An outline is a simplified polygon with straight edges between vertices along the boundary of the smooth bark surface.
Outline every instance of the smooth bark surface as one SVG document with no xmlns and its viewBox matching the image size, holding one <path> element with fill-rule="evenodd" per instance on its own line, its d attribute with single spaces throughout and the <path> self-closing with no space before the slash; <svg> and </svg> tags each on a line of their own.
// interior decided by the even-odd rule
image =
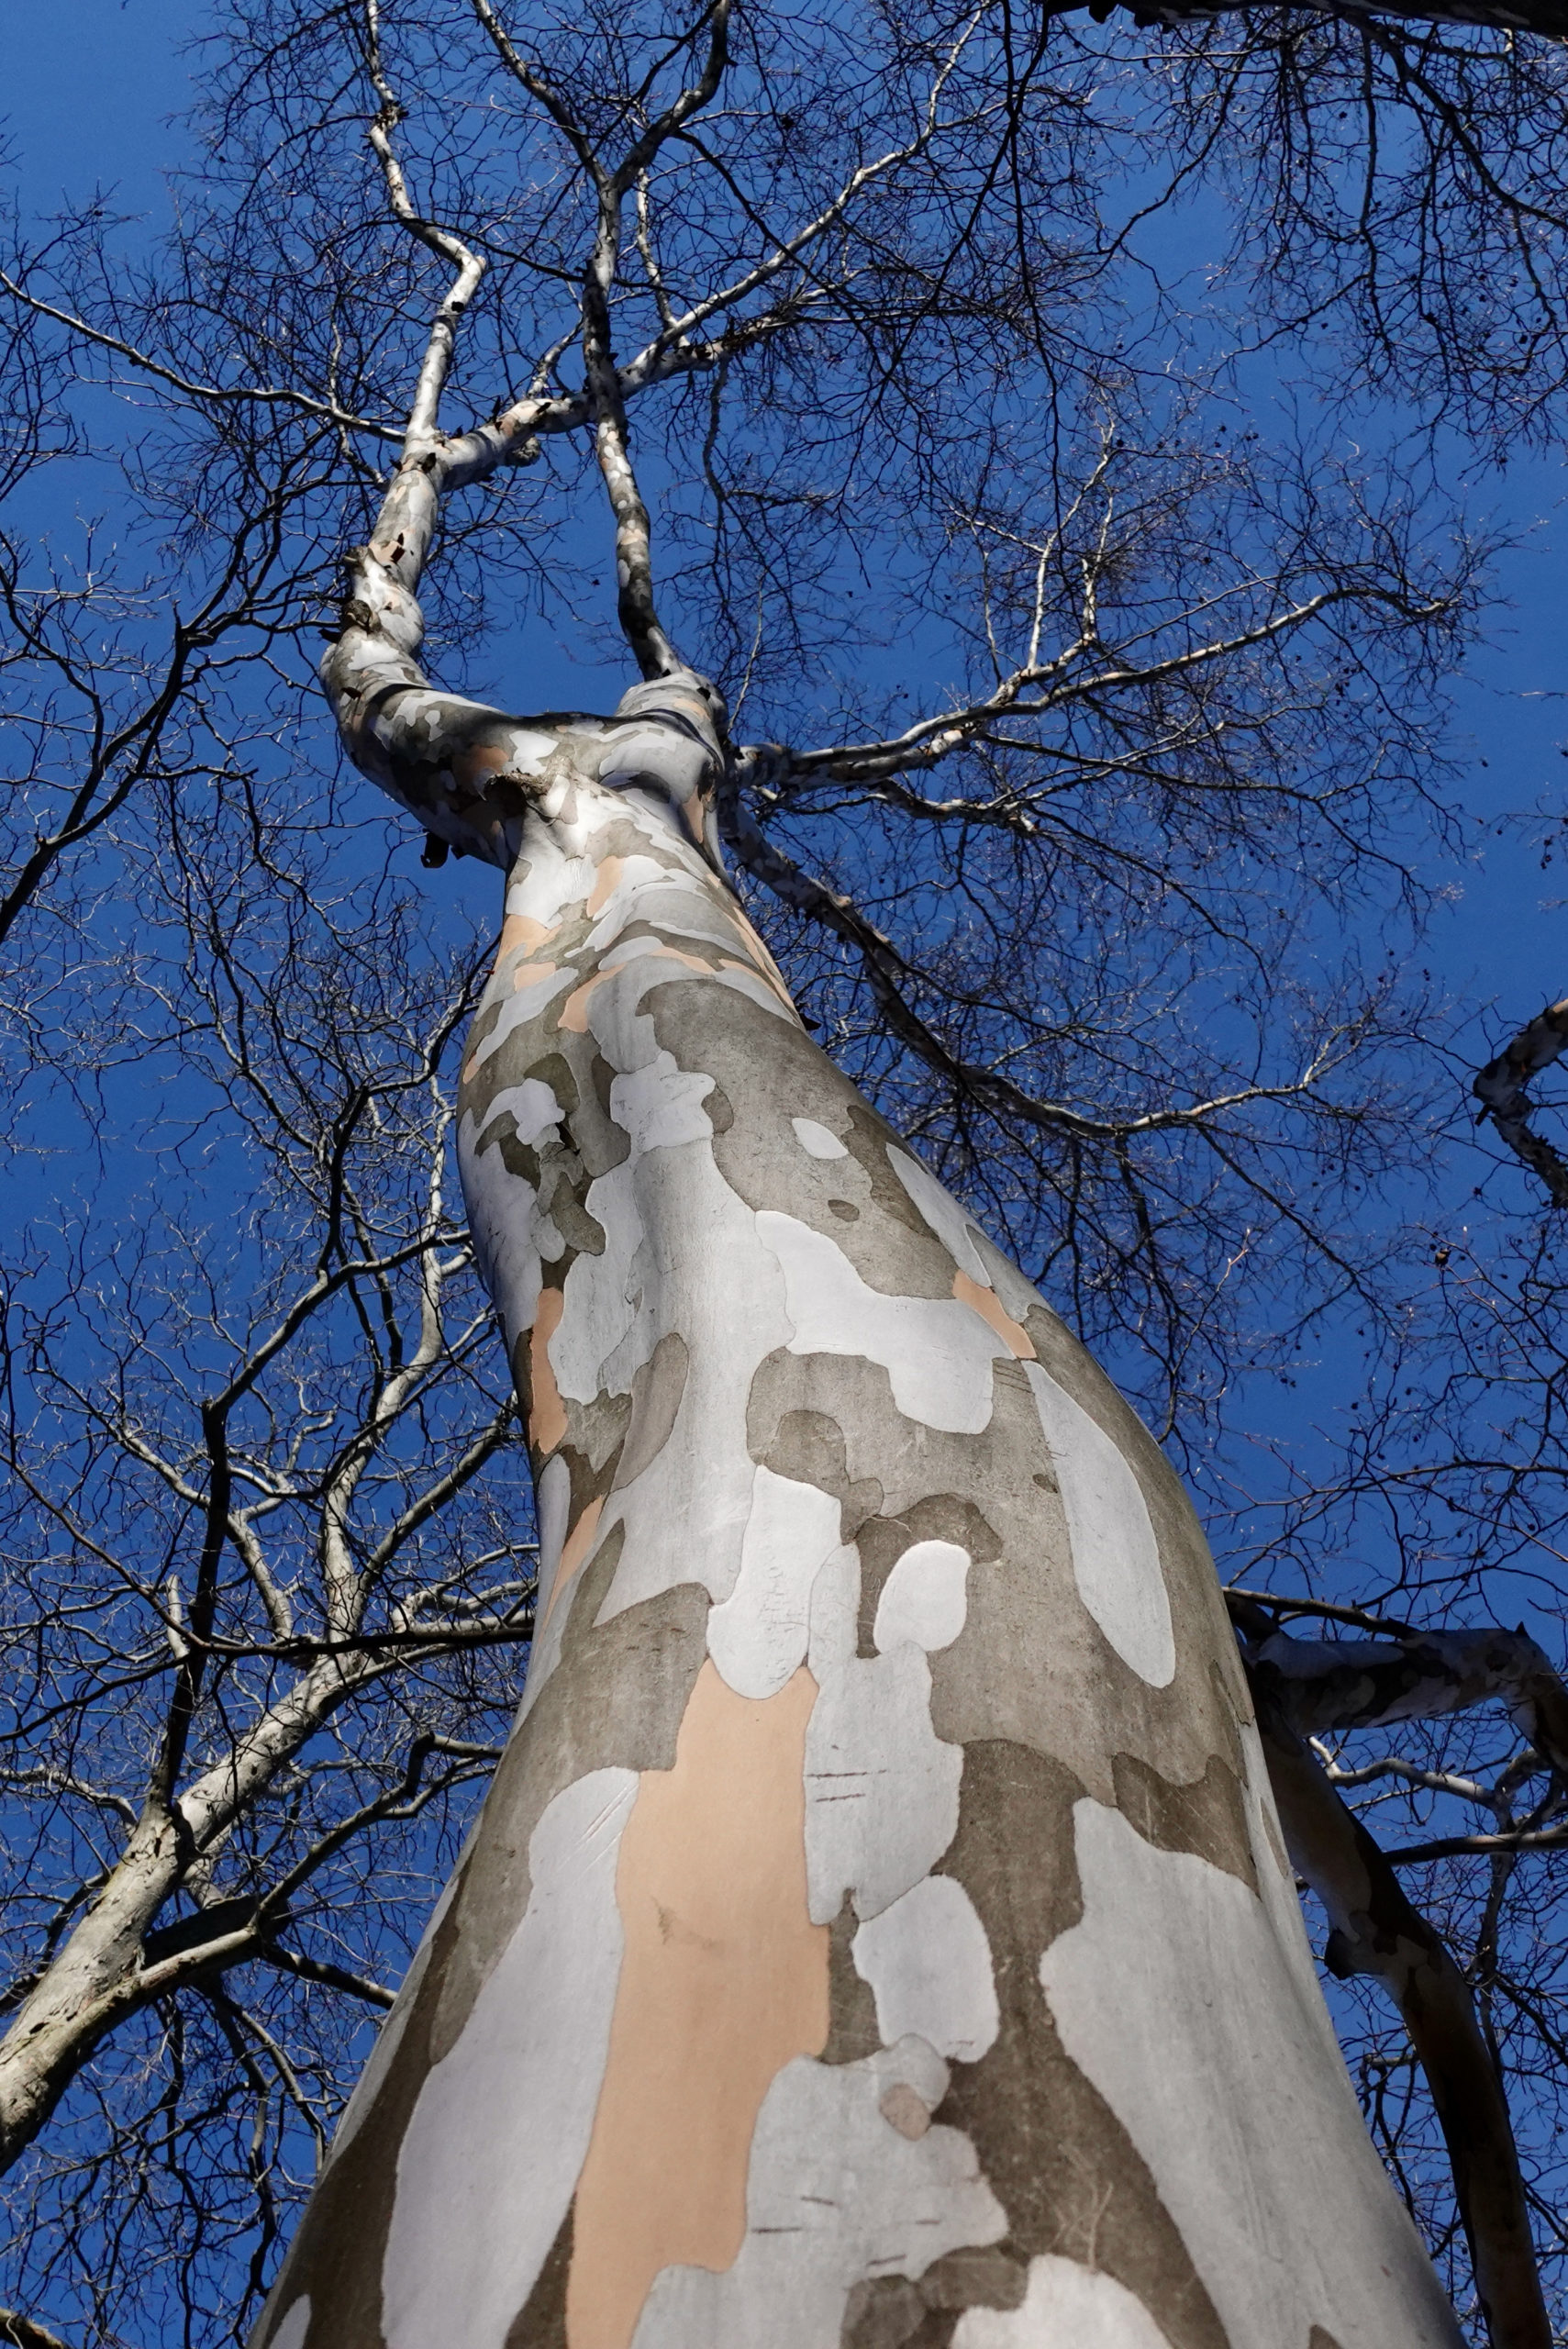
<svg viewBox="0 0 1568 2349">
<path fill-rule="evenodd" d="M 376 762 L 392 787 L 480 842 L 518 837 L 497 964 L 463 1066 L 462 1161 L 470 1209 L 528 1411 L 542 1528 L 539 1629 L 521 1719 L 478 1828 L 386 2026 L 257 2335 L 258 2349 L 516 2349 L 925 2343 L 1409 2349 L 1457 2341 L 1454 2321 L 1368 2141 L 1317 1986 L 1235 1644 L 1196 1520 L 1155 1444 L 1064 1327 L 810 1041 L 706 843 L 723 750 L 712 693 L 685 672 L 628 693 L 613 719 L 511 720 L 406 686 L 377 701 Z M 349 715 L 352 667 L 347 640 L 328 662 Z"/>
<path fill-rule="evenodd" d="M 1081 2343 L 1094 2349 L 1432 2349 L 1459 2340 L 1453 2315 L 1367 2138 L 1317 1984 L 1236 1643 L 1195 1514 L 1153 1440 L 1049 1308 L 813 1041 L 721 869 L 716 813 L 737 774 L 723 701 L 662 630 L 603 295 L 619 208 L 646 157 L 716 87 L 726 52 L 721 5 L 702 71 L 614 171 L 598 162 L 561 95 L 492 28 L 504 62 L 555 118 L 594 179 L 601 224 L 583 296 L 585 396 L 616 529 L 622 629 L 644 675 L 611 717 L 516 718 L 431 690 L 419 666 L 418 583 L 442 493 L 527 451 L 542 401 L 453 441 L 436 424 L 455 312 L 477 264 L 445 236 L 456 278 L 429 344 L 403 459 L 322 669 L 348 751 L 439 841 L 508 871 L 506 921 L 462 1069 L 458 1150 L 472 1226 L 527 1413 L 540 1531 L 538 1613 L 527 1693 L 492 1792 L 361 2083 L 255 2338 L 263 2349 L 811 2349 Z"/>
</svg>

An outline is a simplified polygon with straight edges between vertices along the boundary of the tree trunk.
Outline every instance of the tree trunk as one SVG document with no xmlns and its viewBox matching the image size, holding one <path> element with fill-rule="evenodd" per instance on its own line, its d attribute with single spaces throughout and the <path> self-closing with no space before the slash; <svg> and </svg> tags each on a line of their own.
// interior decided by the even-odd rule
<svg viewBox="0 0 1568 2349">
<path fill-rule="evenodd" d="M 1195 1515 L 1152 1439 L 1057 1319 L 804 1032 L 773 965 L 700 841 L 718 751 L 708 704 L 688 674 L 633 690 L 613 721 L 513 722 L 506 752 L 471 751 L 528 802 L 497 963 L 463 1065 L 462 1158 L 471 1212 L 528 1410 L 542 1537 L 539 1629 L 517 1733 L 355 2098 L 255 2339 L 261 2349 L 819 2349 L 952 2343 L 956 2349 L 1432 2349 L 1459 2340 L 1451 2312 L 1369 2143 L 1316 1982 L 1234 1641 Z"/>
</svg>

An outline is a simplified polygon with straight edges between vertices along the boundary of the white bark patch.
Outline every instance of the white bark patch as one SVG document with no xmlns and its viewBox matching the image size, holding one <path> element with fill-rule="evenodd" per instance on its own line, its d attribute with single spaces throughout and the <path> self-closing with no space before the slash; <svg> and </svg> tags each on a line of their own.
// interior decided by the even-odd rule
<svg viewBox="0 0 1568 2349">
<path fill-rule="evenodd" d="M 846 1664 L 856 1656 L 861 1586 L 861 1568 L 858 1548 L 848 1544 L 833 1553 L 817 1577 L 810 1598 L 810 1634 L 806 1661 L 819 1689 L 839 1679 Z"/>
<path fill-rule="evenodd" d="M 910 1153 L 889 1143 L 885 1153 L 894 1172 L 925 1221 L 946 1248 L 959 1267 L 983 1286 L 993 1286 L 962 1209 L 919 1160 Z"/>
<path fill-rule="evenodd" d="M 539 1620 L 549 1609 L 554 1578 L 567 1535 L 571 1492 L 571 1474 L 567 1461 L 558 1456 L 547 1462 L 536 1483 L 536 1508 L 539 1534 L 539 1587 L 537 1606 Z"/>
<path fill-rule="evenodd" d="M 634 1275 L 645 1238 L 645 1228 L 638 1198 L 638 1162 L 632 1157 L 588 1186 L 587 1208 L 606 1236 L 603 1252 L 579 1254 L 571 1265 L 564 1283 L 562 1319 L 546 1349 L 562 1397 L 583 1402 L 593 1401 L 606 1383 L 603 1367 L 624 1342 L 637 1319 L 641 1289 Z M 651 1350 L 651 1340 L 637 1360 L 628 1364 L 619 1391 L 628 1391 L 631 1375 Z"/>
<path fill-rule="evenodd" d="M 662 1051 L 653 1063 L 612 1080 L 609 1097 L 610 1115 L 626 1131 L 638 1152 L 712 1138 L 712 1123 L 701 1105 L 715 1083 L 710 1075 L 682 1071 L 669 1052 Z"/>
<path fill-rule="evenodd" d="M 609 787 L 635 785 L 639 776 L 650 775 L 659 780 L 683 805 L 700 789 L 712 771 L 712 759 L 704 745 L 668 728 L 649 723 L 640 727 L 617 726 L 599 762 L 598 779 Z"/>
<path fill-rule="evenodd" d="M 286 2314 L 272 2333 L 266 2349 L 303 2349 L 309 2326 L 312 2304 L 308 2296 L 303 2296 L 293 2302 Z"/>
<path fill-rule="evenodd" d="M 788 1341 L 783 1279 L 776 1257 L 758 1240 L 754 1213 L 722 1179 L 706 1142 L 651 1153 L 592 1185 L 586 1204 L 616 1245 L 617 1219 L 630 1214 L 640 1235 L 637 1251 L 621 1258 L 628 1331 L 618 1352 L 606 1359 L 604 1385 L 610 1391 L 628 1391 L 634 1374 L 669 1330 L 679 1332 L 688 1350 L 690 1367 L 674 1431 L 647 1469 L 611 1497 L 601 1535 L 620 1517 L 628 1525 L 626 1546 L 599 1620 L 682 1583 L 701 1579 L 717 1602 L 728 1598 L 740 1568 L 742 1537 L 753 1498 L 754 1468 L 747 1448 L 745 1407 L 758 1361 Z M 573 1280 L 588 1260 L 579 1258 L 567 1280 L 569 1306 Z M 725 1278 L 713 1278 L 713 1264 L 723 1264 Z"/>
<path fill-rule="evenodd" d="M 1084 1798 L 1074 1808 L 1075 1848 L 1084 1906 L 1083 1918 L 1043 1953 L 1039 1975 L 1067 2052 L 1109 2103 L 1148 2165 L 1231 2340 L 1251 2349 L 1298 2349 L 1316 2321 L 1345 2349 L 1455 2349 L 1461 2336 L 1414 2229 L 1398 2205 L 1368 2137 L 1311 1972 L 1298 1910 L 1263 1903 L 1235 1877 L 1192 1854 L 1162 1852 L 1147 1843 L 1118 1812 Z"/>
<path fill-rule="evenodd" d="M 1171 1613 L 1154 1531 L 1138 1479 L 1118 1446 L 1038 1363 L 1024 1364 L 1056 1471 L 1068 1528 L 1076 1585 L 1084 1605 L 1117 1653 L 1146 1683 L 1158 1688 L 1169 1685 L 1175 1672 L 1175 1652 Z"/>
<path fill-rule="evenodd" d="M 847 1146 L 828 1128 L 811 1119 L 795 1117 L 791 1121 L 794 1130 L 802 1148 L 816 1160 L 829 1160 L 849 1156 Z"/>
<path fill-rule="evenodd" d="M 524 1918 L 486 1980 L 458 2041 L 426 2078 L 400 2148 L 395 2201 L 383 2268 L 383 2329 L 388 2349 L 503 2349 L 508 2329 L 536 2280 L 566 2211 L 585 2156 L 605 2065 L 624 1940 L 614 1885 L 620 1838 L 639 1783 L 630 1769 L 605 1769 L 587 1774 L 551 1800 L 530 1838 L 531 1892 Z"/>
<path fill-rule="evenodd" d="M 1167 2337 L 1138 2299 L 1116 2279 L 1056 2254 L 1045 2254 L 1030 2260 L 1028 2293 L 1021 2306 L 1008 2311 L 972 2307 L 962 2316 L 953 2335 L 952 2349 L 1168 2349 Z"/>
<path fill-rule="evenodd" d="M 368 2060 L 345 2107 L 331 2143 L 332 2158 L 339 2157 L 373 2112 L 383 2084 L 392 2065 L 414 2009 L 418 1988 L 429 1964 L 437 1934 L 461 1888 L 465 1863 L 479 1832 L 480 1820 L 476 1817 L 467 1834 L 455 1866 L 428 1920 L 416 1952 L 399 1987 L 399 1995 L 381 2027 Z"/>
<path fill-rule="evenodd" d="M 659 918 L 653 907 L 662 894 L 658 886 L 663 876 L 663 867 L 651 856 L 633 855 L 622 860 L 613 887 L 601 902 L 595 921 L 584 944 L 584 960 L 595 957 L 616 935 L 630 915 L 656 921 Z M 595 879 L 602 885 L 603 866 Z"/>
<path fill-rule="evenodd" d="M 517 1720 L 521 1722 L 559 1659 L 565 1626 L 571 1615 L 570 1602 L 555 1589 L 569 1528 L 571 1474 L 567 1462 L 558 1454 L 548 1461 L 536 1483 L 536 1508 L 539 1530 L 539 1570 L 534 1637 L 531 1642 L 524 1691 Z"/>
<path fill-rule="evenodd" d="M 873 1627 L 873 1642 L 884 1653 L 906 1640 L 929 1652 L 951 1645 L 962 1631 L 967 1612 L 966 1577 L 972 1562 L 969 1553 L 959 1545 L 938 1539 L 913 1543 L 897 1560 L 880 1595 Z"/>
<path fill-rule="evenodd" d="M 793 1217 L 767 1208 L 756 1213 L 757 1231 L 784 1270 L 787 1314 L 795 1330 L 789 1351 L 801 1355 L 821 1353 L 866 1358 L 887 1369 L 896 1407 L 906 1417 L 944 1432 L 979 1434 L 988 1425 L 993 1409 L 991 1364 L 998 1357 L 1011 1358 L 1010 1350 L 977 1314 L 959 1301 L 889 1297 L 871 1288 L 835 1242 Z"/>
<path fill-rule="evenodd" d="M 708 1650 L 727 1684 L 740 1696 L 763 1699 L 777 1694 L 806 1655 L 811 1589 L 820 1567 L 840 1544 L 840 1505 L 830 1495 L 759 1466 L 754 1475 L 751 1506 L 742 1541 L 740 1567 L 731 1597 L 710 1611 L 707 1620 Z"/>
<path fill-rule="evenodd" d="M 484 1121 L 486 1130 L 504 1115 L 509 1113 L 515 1121 L 517 1141 L 530 1145 L 550 1128 L 564 1125 L 564 1113 L 551 1087 L 539 1079 L 530 1077 L 517 1085 L 506 1088 L 495 1095 L 486 1109 Z"/>
<path fill-rule="evenodd" d="M 490 1293 L 503 1303 L 510 1333 L 531 1326 L 542 1285 L 537 1191 L 520 1176 L 506 1174 L 497 1149 L 487 1152 L 506 1175 L 506 1186 L 476 1173 L 472 1146 L 473 1120 L 465 1116 L 458 1140 L 477 1265 Z"/>
<path fill-rule="evenodd" d="M 507 737 L 507 755 L 510 763 L 517 771 L 527 774 L 539 774 L 558 747 L 558 737 L 552 732 L 531 730 L 513 720 Z"/>
<path fill-rule="evenodd" d="M 836 2067 L 796 2058 L 775 2077 L 759 2115 L 748 2177 L 748 2232 L 734 2266 L 722 2275 L 688 2266 L 666 2268 L 654 2283 L 634 2335 L 633 2349 L 818 2349 L 840 2341 L 849 2290 L 863 2277 L 891 2275 L 917 2278 L 934 2260 L 956 2249 L 997 2243 L 1006 2232 L 1006 2217 L 984 2177 L 970 2139 L 946 2125 L 912 2132 L 882 2109 L 889 2101 L 896 2116 L 917 2105 L 929 2115 L 947 2090 L 947 2067 L 920 2041 L 907 2040 L 861 2062 Z"/>
<path fill-rule="evenodd" d="M 977 2062 L 995 2043 L 1000 2025 L 991 1953 L 983 1924 L 962 1886 L 951 1877 L 929 1876 L 859 1929 L 851 1948 L 856 1970 L 872 1987 L 881 2036 L 890 2044 L 911 2033 L 922 2038 L 946 2058 Z"/>
<path fill-rule="evenodd" d="M 583 903 L 593 888 L 597 868 L 594 858 L 569 851 L 558 838 L 536 830 L 529 841 L 527 863 L 517 867 L 518 876 L 506 890 L 506 913 L 527 915 L 548 929 L 556 925 L 565 911 Z"/>
<path fill-rule="evenodd" d="M 824 1682 L 809 1724 L 806 1753 L 806 1843 L 812 1921 L 828 1924 L 837 1914 L 847 1888 L 862 1920 L 876 1915 L 923 1878 L 951 1842 L 957 1827 L 962 1748 L 937 1739 L 930 1721 L 930 1672 L 923 1651 L 906 1642 L 875 1660 L 850 1659 Z"/>
</svg>

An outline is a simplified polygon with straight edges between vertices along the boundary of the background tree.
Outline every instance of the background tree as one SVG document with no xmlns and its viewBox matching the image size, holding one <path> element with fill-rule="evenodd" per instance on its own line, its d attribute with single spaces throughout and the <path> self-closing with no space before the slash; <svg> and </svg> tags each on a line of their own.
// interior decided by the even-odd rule
<svg viewBox="0 0 1568 2349">
<path fill-rule="evenodd" d="M 1239 176 L 1288 102 L 1322 117 L 1353 78 L 1429 130 L 1439 192 L 1455 181 L 1472 211 L 1445 220 L 1443 284 L 1507 307 L 1469 239 L 1475 216 L 1530 230 L 1551 291 L 1550 207 L 1501 194 L 1467 116 L 1424 98 L 1407 68 L 1466 75 L 1496 94 L 1488 135 L 1510 162 L 1547 117 L 1555 52 L 1451 62 L 1327 22 L 1309 73 L 1267 28 L 1184 35 L 1151 69 L 1145 43 L 1060 23 L 1020 53 L 1003 26 L 741 27 L 738 67 L 759 106 L 693 128 L 658 184 L 632 191 L 620 273 L 605 293 L 643 480 L 663 491 L 661 544 L 691 548 L 663 593 L 743 714 L 746 731 L 789 736 L 744 763 L 728 810 L 758 909 L 843 1064 L 889 1108 L 1138 1384 L 1157 1425 L 1180 1442 L 1201 1436 L 1205 1407 L 1259 1350 L 1259 1324 L 1288 1353 L 1332 1303 L 1396 1332 L 1399 1258 L 1364 1216 L 1364 1186 L 1422 1146 L 1396 1059 L 1414 1010 L 1370 958 L 1366 980 L 1341 966 L 1322 999 L 1323 918 L 1407 920 L 1432 772 L 1429 696 L 1463 626 L 1474 557 L 1430 537 L 1431 509 L 1322 449 L 1247 440 L 1223 325 L 1178 327 L 1181 290 L 1121 274 L 1119 190 L 1176 150 L 1179 165 L 1140 196 L 1157 200 L 1215 158 Z M 600 542 L 573 520 L 589 416 L 576 360 L 576 282 L 592 237 L 578 175 L 481 19 L 250 17 L 214 76 L 213 146 L 180 243 L 142 280 L 110 274 L 101 217 L 72 223 L 14 282 L 49 310 L 24 308 L 16 365 L 34 391 L 22 459 L 64 446 L 59 418 L 63 353 L 161 384 L 161 422 L 132 451 L 129 486 L 150 532 L 164 527 L 194 583 L 171 652 L 162 603 L 16 562 L 12 606 L 32 773 L 68 798 L 18 860 L 18 896 L 46 915 L 24 1053 L 113 1097 L 115 1045 L 250 1069 L 259 1011 L 284 1016 L 287 1084 L 204 1089 L 192 1121 L 273 1150 L 294 1221 L 354 1293 L 378 1258 L 462 1254 L 424 1207 L 368 1208 L 373 1246 L 334 1200 L 336 1141 L 304 1142 L 290 1129 L 323 1080 L 302 1062 L 288 996 L 302 961 L 320 958 L 322 1011 L 306 1030 L 402 1053 L 398 1097 L 429 1080 L 459 984 L 394 1016 L 380 952 L 341 959 L 358 930 L 298 776 L 280 789 L 277 747 L 295 725 L 299 640 L 326 599 L 344 482 L 388 442 L 438 284 L 420 205 L 491 263 L 468 310 L 453 395 L 478 412 L 568 339 L 496 431 L 545 462 L 465 508 L 449 499 L 438 640 L 451 669 L 481 659 L 483 597 L 562 612 L 604 574 Z M 59 1293 L 88 1294 L 56 1255 L 17 1311 L 36 1318 L 13 1353 L 21 1415 L 37 1442 L 33 1381 L 67 1448 L 17 1492 L 68 1538 L 59 1564 L 96 1562 L 76 1483 L 160 1413 L 139 1341 L 120 1380 L 83 1360 Z M 201 1663 L 205 1753 L 222 1762 L 243 1663 L 291 1665 L 241 1544 L 222 1570 L 229 1654 Z M 289 1884 L 290 1849 L 250 1870 L 146 1883 L 134 1939 L 182 1883 L 247 1905 L 243 1940 L 170 1952 L 198 1984 L 268 1941 Z M 195 1618 L 202 1546 L 131 1526 L 165 1679 L 217 1636 Z M 50 1646 L 72 1735 L 108 1731 L 112 1792 L 138 1805 L 172 1709 L 111 1718 L 97 1683 Z M 407 1652 L 373 1681 L 386 1733 L 355 1737 L 365 1776 L 397 1808 L 407 1767 L 406 1722 L 494 1743 L 495 1718 L 406 1709 Z M 332 1479 L 359 1456 L 349 1429 L 316 1431 L 308 1378 L 282 1407 L 272 1474 L 309 1458 L 308 1491 L 276 1512 L 331 1514 Z M 558 58 L 573 102 L 598 134 L 627 105 L 626 27 L 568 28 Z M 117 2125 L 61 2135 L 71 2194 L 143 2146 L 134 2067 L 98 2072 Z M 177 2132 L 191 2233 L 165 2235 L 183 2288 L 201 2298 L 208 2218 L 203 2178 L 230 2176 L 204 2131 Z M 1482 409 L 1522 363 L 1485 339 L 1442 351 Z M 223 1265 L 224 1297 L 249 1300 L 287 1252 L 265 1222 Z M 429 1576 L 371 1603 L 350 1644 L 381 1660 Z M 174 1445 L 114 1473 L 157 1477 L 183 1458 L 191 1513 L 212 1518 L 210 1470 Z M 264 952 L 236 963 L 228 884 L 250 876 Z M 1378 219 L 1378 269 L 1416 284 L 1399 199 Z M 361 1138 L 382 1098 L 358 1066 L 338 1079 L 346 1132 Z M 393 135 L 417 200 L 361 147 L 373 96 L 383 164 Z M 1332 247 L 1290 179 L 1298 258 Z M 520 112 L 492 150 L 475 89 Z M 495 1535 L 454 1532 L 445 1564 L 494 1553 Z M 462 1446 L 479 1427 L 419 1421 L 420 1441 Z M 306 1637 L 343 1637 L 324 1585 Z M 412 1492 L 452 1453 L 405 1456 Z M 88 2256 L 118 2322 L 117 2265 Z M 83 1635 L 139 1652 L 97 1612 Z M 173 2030 L 165 2061 L 199 2115 Z M 1553 328 L 1528 354 L 1549 383 Z M 179 1575 L 184 1622 L 171 1622 L 167 1575 Z M 119 618 L 116 661 L 101 652 L 106 616 Z"/>
</svg>

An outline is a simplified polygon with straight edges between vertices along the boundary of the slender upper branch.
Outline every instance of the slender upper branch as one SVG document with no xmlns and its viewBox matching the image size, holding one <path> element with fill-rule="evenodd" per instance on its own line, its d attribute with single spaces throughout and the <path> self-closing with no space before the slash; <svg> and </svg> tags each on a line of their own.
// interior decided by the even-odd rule
<svg viewBox="0 0 1568 2349">
<path fill-rule="evenodd" d="M 435 433 L 439 402 L 453 355 L 457 325 L 479 284 L 486 263 L 454 234 L 421 216 L 414 206 L 391 137 L 406 113 L 385 75 L 381 49 L 379 0 L 364 0 L 366 71 L 381 104 L 367 134 L 380 165 L 392 210 L 409 233 L 453 268 L 455 274 L 433 318 L 406 429 L 406 444 L 426 440 Z"/>
</svg>

